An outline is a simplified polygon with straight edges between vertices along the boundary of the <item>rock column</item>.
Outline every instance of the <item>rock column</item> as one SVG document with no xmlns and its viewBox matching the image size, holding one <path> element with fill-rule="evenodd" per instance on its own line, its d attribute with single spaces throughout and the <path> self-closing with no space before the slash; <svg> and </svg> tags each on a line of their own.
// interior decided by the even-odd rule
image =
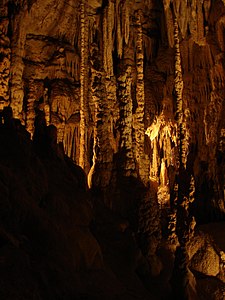
<svg viewBox="0 0 225 300">
<path fill-rule="evenodd" d="M 80 91 L 80 145 L 79 160 L 79 164 L 86 172 L 88 167 L 87 156 L 87 118 L 88 114 L 87 109 L 88 85 L 87 78 L 88 80 L 88 36 L 87 27 L 86 6 L 86 0 L 81 0 L 80 9 L 80 42 L 81 52 L 80 75 L 80 82 L 81 86 Z"/>
<path fill-rule="evenodd" d="M 4 107 L 9 105 L 9 90 L 10 70 L 11 51 L 10 46 L 10 40 L 8 36 L 8 30 L 9 22 L 8 9 L 7 5 L 4 0 L 3 2 L 0 6 L 0 13 L 1 17 L 0 22 L 0 109 L 1 111 Z"/>
<path fill-rule="evenodd" d="M 144 56 L 143 45 L 142 18 L 142 12 L 140 9 L 137 13 L 136 18 L 137 37 L 136 46 L 136 67 L 137 71 L 136 92 L 136 96 L 137 106 L 134 118 L 134 125 L 136 145 L 136 158 L 137 168 L 140 178 L 146 185 L 149 181 L 149 160 L 144 152 L 145 134 L 145 122 L 144 118 L 145 112 L 145 102 L 144 79 Z"/>
</svg>

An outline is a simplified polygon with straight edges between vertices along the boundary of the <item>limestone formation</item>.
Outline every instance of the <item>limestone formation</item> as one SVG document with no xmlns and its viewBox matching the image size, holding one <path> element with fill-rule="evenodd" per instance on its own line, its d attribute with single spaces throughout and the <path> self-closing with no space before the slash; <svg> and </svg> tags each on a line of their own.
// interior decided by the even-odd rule
<svg viewBox="0 0 225 300">
<path fill-rule="evenodd" d="M 2 3 L 0 6 L 0 17 L 1 15 L 0 24 L 0 88 L 0 109 L 2 110 L 4 107 L 9 105 L 9 85 L 10 73 L 11 53 L 10 40 L 8 36 L 9 24 L 9 13 L 7 5 L 7 3 Z"/>
<path fill-rule="evenodd" d="M 21 215 L 36 209 L 35 215 L 37 236 L 43 225 L 47 237 L 60 231 L 59 240 L 63 241 L 62 230 L 66 230 L 66 253 L 73 262 L 71 266 L 78 272 L 77 286 L 82 290 L 81 269 L 102 268 L 106 260 L 108 281 L 112 280 L 118 289 L 118 298 L 114 291 L 112 299 L 148 298 L 151 290 L 156 298 L 161 299 L 162 295 L 154 290 L 152 280 L 162 280 L 169 297 L 192 300 L 196 297 L 206 297 L 207 289 L 198 289 L 208 281 L 211 289 L 222 295 L 224 281 L 223 260 L 221 255 L 223 247 L 203 238 L 198 232 L 199 224 L 223 221 L 225 217 L 225 104 L 225 74 L 224 70 L 225 32 L 225 0 L 0 0 L 0 168 L 3 174 L 0 178 L 0 199 L 4 199 L 2 207 L 4 221 L 8 218 L 8 213 L 15 217 L 11 200 L 17 204 L 23 201 L 25 207 L 19 208 L 24 228 L 32 223 Z M 5 221 L 0 227 L 0 249 L 6 240 L 16 248 L 20 241 L 31 237 L 34 232 L 11 232 L 10 225 Z M 90 294 L 76 296 L 103 300 L 108 298 L 106 287 L 112 292 L 110 284 L 99 290 L 97 282 L 105 275 L 95 274 L 93 276 L 95 285 L 90 287 Z M 35 267 L 43 283 L 32 283 L 32 289 L 47 285 L 48 276 Z M 46 287 L 46 299 L 62 299 L 63 291 L 52 293 Z M 130 246 L 136 249 L 130 256 L 123 255 Z M 34 299 L 44 299 L 45 290 L 41 290 L 41 294 L 34 295 Z M 75 299 L 74 291 L 70 290 L 65 299 Z M 14 187 L 25 196 L 17 196 L 11 191 Z M 136 285 L 134 294 L 128 291 L 133 281 Z M 89 223 L 97 239 L 97 243 L 89 230 Z M 48 231 L 48 221 L 55 229 Z M 121 249 L 118 258 L 113 251 Z M 136 261 L 130 264 L 128 256 Z M 214 277 L 202 279 L 201 275 Z M 29 289 L 27 299 L 32 299 Z M 15 177 L 19 184 L 12 184 Z M 125 224 L 122 231 L 118 224 Z M 17 299 L 16 295 L 12 294 L 11 299 Z"/>
</svg>

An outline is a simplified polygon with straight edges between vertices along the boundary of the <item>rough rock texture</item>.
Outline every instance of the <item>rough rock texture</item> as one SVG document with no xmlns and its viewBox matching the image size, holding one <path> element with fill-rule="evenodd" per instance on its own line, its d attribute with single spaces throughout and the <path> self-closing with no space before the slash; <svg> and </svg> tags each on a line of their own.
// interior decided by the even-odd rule
<svg viewBox="0 0 225 300">
<path fill-rule="evenodd" d="M 1 18 L 0 23 L 0 75 L 1 73 L 0 80 L 0 104 L 1 110 L 5 107 L 3 106 L 8 106 L 9 102 L 9 88 L 10 70 L 10 66 L 11 60 L 10 62 L 11 55 L 10 40 L 7 34 L 9 29 L 9 17 L 8 10 L 7 6 L 0 6 L 0 14 Z"/>
<path fill-rule="evenodd" d="M 66 153 L 88 173 L 91 168 L 90 179 L 95 173 L 95 185 L 104 192 L 115 190 L 115 177 L 118 172 L 118 161 L 124 176 L 133 176 L 148 186 L 149 177 L 157 181 L 164 194 L 159 200 L 161 206 L 170 206 L 169 201 L 174 183 L 174 175 L 178 166 L 177 155 L 179 147 L 179 124 L 182 124 L 183 148 L 183 159 L 195 178 L 196 186 L 196 201 L 195 208 L 199 219 L 219 218 L 219 212 L 223 213 L 224 194 L 223 189 L 223 123 L 222 119 L 224 94 L 223 51 L 223 23 L 224 3 L 220 1 L 134 1 L 66 1 L 62 3 L 53 0 L 43 1 L 39 0 L 30 2 L 6 1 L 1 5 L 2 50 L 2 95 L 7 106 L 9 99 L 8 83 L 10 74 L 10 101 L 15 117 L 19 117 L 32 135 L 34 130 L 34 120 L 38 109 L 45 110 L 47 123 L 56 125 L 58 132 L 58 140 L 63 142 Z M 102 168 L 107 169 L 108 175 L 102 180 Z"/>
<path fill-rule="evenodd" d="M 212 223 L 201 226 L 192 241 L 189 243 L 188 248 L 191 261 L 191 267 L 196 268 L 198 272 L 194 273 L 196 278 L 197 283 L 196 288 L 198 291 L 199 299 L 223 299 L 225 294 L 224 275 L 224 253 L 225 245 L 224 238 L 222 233 L 224 229 L 224 221 L 219 223 Z M 199 254 L 204 256 L 208 256 L 207 259 L 198 259 Z M 193 273 L 195 271 L 192 269 Z"/>
<path fill-rule="evenodd" d="M 192 259 L 190 267 L 196 271 L 209 276 L 216 276 L 218 275 L 220 270 L 219 267 L 219 257 L 218 255 L 212 247 L 206 246 L 206 247 L 201 249 L 200 251 L 196 253 Z"/>
<path fill-rule="evenodd" d="M 215 276 L 218 269 L 218 256 L 204 242 L 190 262 L 189 244 L 195 244 L 195 224 L 224 220 L 225 206 L 224 192 L 225 180 L 225 123 L 224 54 L 225 2 L 221 0 L 102 0 L 2 0 L 0 4 L 0 123 L 8 121 L 2 118 L 3 108 L 7 107 L 3 114 L 9 113 L 8 106 L 12 108 L 16 126 L 21 122 L 29 133 L 41 162 L 45 180 L 41 176 L 33 186 L 35 170 L 22 171 L 16 175 L 26 187 L 31 186 L 30 197 L 38 202 L 43 196 L 43 187 L 48 183 L 45 188 L 49 212 L 53 216 L 60 206 L 60 198 L 69 200 L 77 185 L 84 183 L 84 179 L 74 179 L 72 162 L 82 167 L 87 177 L 90 196 L 94 210 L 98 216 L 94 218 L 93 232 L 104 241 L 104 235 L 96 224 L 107 227 L 113 237 L 115 231 L 107 223 L 102 212 L 98 213 L 98 205 L 102 206 L 115 217 L 111 223 L 116 223 L 115 219 L 120 218 L 122 228 L 128 229 L 142 256 L 144 268 L 134 268 L 148 289 L 150 277 L 163 276 L 167 266 L 163 255 L 159 259 L 160 253 L 170 252 L 173 271 L 166 275 L 166 282 L 172 289 L 173 297 L 188 299 L 195 297 L 194 278 L 190 271 L 191 265 L 196 271 Z M 200 264 L 199 260 L 210 253 L 216 258 L 216 272 L 211 265 Z M 75 230 L 77 235 L 89 236 L 91 242 L 93 237 L 88 233 L 89 218 L 83 231 Z M 91 265 L 93 257 L 82 250 L 84 257 L 82 266 Z M 77 220 L 84 220 L 81 202 L 77 202 Z M 55 150 L 62 161 L 55 163 L 47 161 Z M 62 184 L 63 193 L 58 190 L 58 183 Z M 58 218 L 67 219 L 67 215 L 62 213 Z M 66 163 L 62 157 L 64 151 L 67 157 Z M 71 185 L 65 181 L 73 177 Z M 28 135 L 23 129 L 24 137 Z M 68 163 L 71 172 L 67 171 Z M 78 250 L 75 259 L 80 255 Z M 167 278 L 170 273 L 171 281 Z M 4 137 L 8 134 L 5 130 Z"/>
<path fill-rule="evenodd" d="M 107 299 L 138 299 L 147 299 L 152 298 L 135 273 L 135 271 L 143 258 L 131 233 L 124 233 L 123 223 L 121 219 L 115 219 L 110 212 L 104 211 L 109 217 L 100 230 L 106 230 L 108 239 L 106 244 L 114 256 L 116 252 L 122 257 L 124 268 L 123 277 L 117 277 L 119 271 L 107 266 L 103 259 L 103 254 L 99 244 L 90 229 L 90 224 L 93 220 L 93 212 L 84 171 L 65 155 L 62 150 L 57 144 L 57 131 L 53 125 L 48 126 L 35 119 L 35 131 L 32 143 L 29 134 L 17 119 L 11 119 L 9 123 L 6 118 L 4 125 L 0 125 L 0 189 L 1 193 L 0 210 L 0 298 L 5 300 L 20 299 Z M 120 259 L 115 257 L 118 264 Z M 104 236 L 100 239 L 104 242 Z M 118 236 L 121 241 L 118 244 Z M 128 250 L 130 254 L 126 257 Z"/>
</svg>

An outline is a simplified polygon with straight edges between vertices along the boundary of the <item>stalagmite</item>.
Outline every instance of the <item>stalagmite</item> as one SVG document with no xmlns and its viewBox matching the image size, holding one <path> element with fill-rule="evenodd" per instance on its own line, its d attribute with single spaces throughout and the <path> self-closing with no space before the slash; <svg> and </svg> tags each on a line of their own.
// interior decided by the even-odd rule
<svg viewBox="0 0 225 300">
<path fill-rule="evenodd" d="M 27 108 L 26 123 L 26 127 L 27 131 L 31 134 L 31 138 L 33 136 L 34 130 L 35 110 L 35 101 L 37 101 L 37 86 L 34 80 L 30 80 L 29 85 L 28 83 L 29 92 L 27 96 Z"/>
<path fill-rule="evenodd" d="M 44 105 L 44 110 L 46 122 L 47 127 L 48 126 L 50 125 L 51 115 L 51 108 L 49 104 L 48 93 L 48 88 L 45 88 L 44 91 L 43 99 Z"/>
<path fill-rule="evenodd" d="M 93 159 L 92 157 L 93 164 L 90 171 L 89 176 L 89 186 L 95 189 L 96 187 L 102 191 L 103 200 L 107 206 L 112 208 L 112 203 L 105 196 L 106 191 L 109 186 L 111 177 L 113 157 L 112 141 L 112 137 L 110 119 L 111 116 L 110 101 L 101 102 L 102 97 L 104 97 L 106 90 L 106 83 L 103 76 L 104 73 L 99 72 L 96 70 L 92 70 L 92 100 L 95 106 L 94 125 L 94 130 Z"/>
</svg>

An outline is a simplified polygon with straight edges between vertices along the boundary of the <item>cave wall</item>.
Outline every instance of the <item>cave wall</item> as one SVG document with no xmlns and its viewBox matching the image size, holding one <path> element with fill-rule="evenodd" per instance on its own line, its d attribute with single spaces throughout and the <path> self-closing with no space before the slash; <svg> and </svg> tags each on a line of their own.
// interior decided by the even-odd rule
<svg viewBox="0 0 225 300">
<path fill-rule="evenodd" d="M 54 124 L 58 130 L 58 142 L 63 143 L 66 154 L 83 167 L 88 175 L 89 185 L 98 197 L 108 206 L 136 222 L 130 214 L 141 200 L 145 199 L 143 205 L 153 207 L 152 211 L 171 208 L 179 163 L 179 124 L 182 124 L 183 136 L 183 161 L 189 173 L 193 175 L 195 183 L 195 202 L 193 207 L 194 213 L 200 222 L 221 218 L 224 213 L 224 86 L 224 42 L 225 6 L 223 0 L 174 1 L 138 0 L 114 1 L 57 1 L 53 0 L 13 1 L 3 0 L 0 6 L 0 75 L 1 86 L 0 93 L 0 108 L 11 105 L 15 117 L 20 119 L 32 136 L 35 129 L 35 118 L 39 111 L 44 111 L 47 124 Z M 139 192 L 139 188 L 146 191 L 144 196 Z M 130 185 L 134 188 L 130 192 Z"/>
</svg>

